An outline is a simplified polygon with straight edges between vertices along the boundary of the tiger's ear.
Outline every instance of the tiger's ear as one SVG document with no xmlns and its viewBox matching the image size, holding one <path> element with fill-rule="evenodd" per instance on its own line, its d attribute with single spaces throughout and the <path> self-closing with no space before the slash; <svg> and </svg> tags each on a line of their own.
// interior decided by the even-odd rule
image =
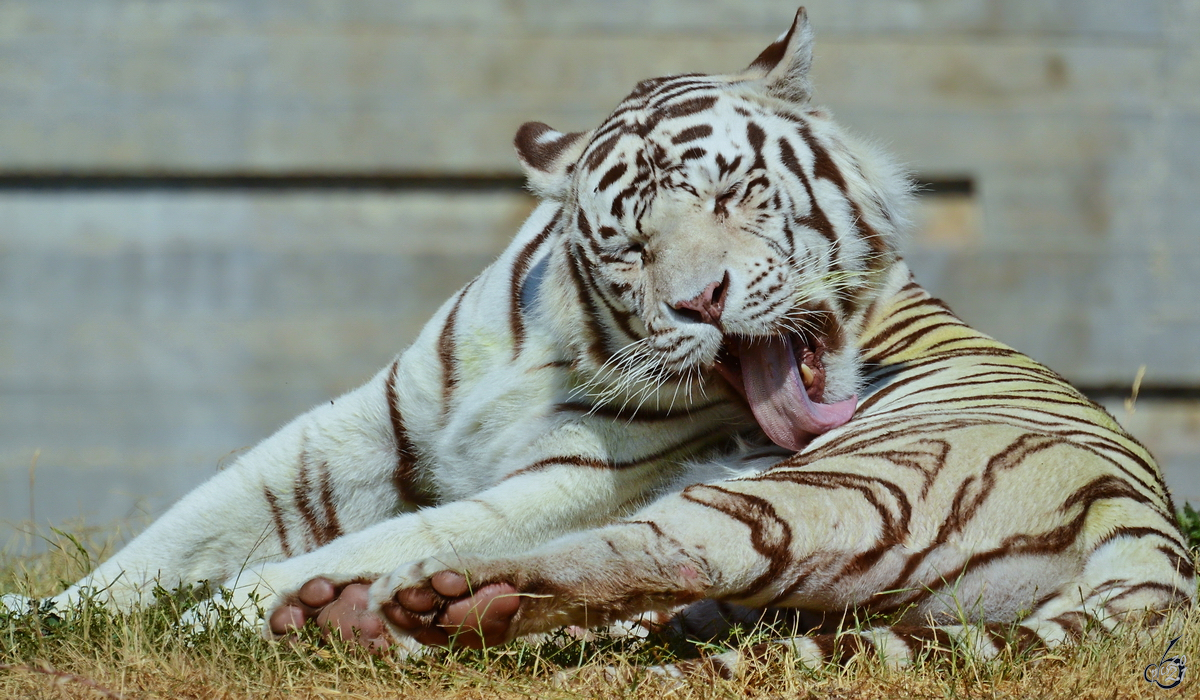
<svg viewBox="0 0 1200 700">
<path fill-rule="evenodd" d="M 800 6 L 789 30 L 770 45 L 748 66 L 745 72 L 747 77 L 758 82 L 768 94 L 787 100 L 800 103 L 807 102 L 811 95 L 812 89 L 809 73 L 812 62 L 813 33 L 809 25 L 805 8 Z"/>
<path fill-rule="evenodd" d="M 586 148 L 590 132 L 561 133 L 541 122 L 527 122 L 519 128 L 514 139 L 514 144 L 530 188 L 538 196 L 557 199 L 562 198 L 569 189 L 570 177 L 574 165 Z"/>
</svg>

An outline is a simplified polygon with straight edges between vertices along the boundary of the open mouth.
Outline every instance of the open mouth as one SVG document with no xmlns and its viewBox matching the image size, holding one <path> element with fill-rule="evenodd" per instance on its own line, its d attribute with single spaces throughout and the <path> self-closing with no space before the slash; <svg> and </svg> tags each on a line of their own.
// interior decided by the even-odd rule
<svg viewBox="0 0 1200 700">
<path fill-rule="evenodd" d="M 789 332 L 781 336 L 759 337 L 727 336 L 715 364 L 716 371 L 745 398 L 761 428 L 774 443 L 787 449 L 800 450 L 815 436 L 844 424 L 852 417 L 857 404 L 857 396 L 834 403 L 823 403 L 826 373 L 823 358 L 825 347 L 819 339 L 810 339 Z"/>
</svg>

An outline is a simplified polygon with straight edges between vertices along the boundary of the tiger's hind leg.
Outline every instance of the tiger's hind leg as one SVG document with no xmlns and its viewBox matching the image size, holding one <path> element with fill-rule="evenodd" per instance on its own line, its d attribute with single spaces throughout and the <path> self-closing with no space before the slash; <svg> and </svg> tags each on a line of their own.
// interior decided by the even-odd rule
<svg viewBox="0 0 1200 700">
<path fill-rule="evenodd" d="M 987 661 L 1006 653 L 1026 654 L 1081 642 L 1091 637 L 1129 633 L 1141 639 L 1155 633 L 1163 624 L 1178 625 L 1179 619 L 1169 617 L 1172 610 L 1184 610 L 1193 603 L 1196 591 L 1195 572 L 1191 557 L 1174 535 L 1151 525 L 1162 515 L 1145 504 L 1127 504 L 1124 520 L 1146 526 L 1126 526 L 1098 536 L 1088 547 L 1090 551 L 1079 577 L 1040 599 L 1015 622 L 982 622 L 963 624 L 881 626 L 862 630 L 848 629 L 830 633 L 798 635 L 708 657 L 651 669 L 656 673 L 675 677 L 693 674 L 714 674 L 724 677 L 739 677 L 760 659 L 784 650 L 809 667 L 847 664 L 857 657 L 872 658 L 892 667 L 902 667 L 920 658 L 960 654 Z"/>
<path fill-rule="evenodd" d="M 404 616 L 388 620 L 398 635 L 489 628 L 491 638 L 503 640 L 571 625 L 592 627 L 710 597 L 753 607 L 780 605 L 834 611 L 860 608 L 883 613 L 917 605 L 903 626 L 796 641 L 814 659 L 851 643 L 883 649 L 900 659 L 934 646 L 963 643 L 985 657 L 1016 620 L 1016 642 L 1050 646 L 1071 640 L 1073 632 L 1091 624 L 1107 631 L 1138 612 L 1194 601 L 1194 573 L 1168 508 L 1109 474 L 1098 473 L 1090 452 L 1065 441 L 996 425 L 963 438 L 974 450 L 983 445 L 1004 457 L 983 461 L 972 451 L 942 453 L 938 482 L 949 498 L 917 498 L 923 489 L 899 480 L 924 477 L 919 470 L 895 470 L 855 456 L 830 458 L 810 467 L 785 465 L 739 479 L 693 485 L 663 497 L 626 521 L 561 538 L 510 559 L 464 558 L 430 559 L 402 567 L 372 585 L 372 605 L 385 612 L 396 607 Z M 473 593 L 497 584 L 511 586 L 517 609 L 498 611 Z M 440 590 L 433 580 L 448 570 L 469 583 L 466 594 Z M 1029 480 L 1051 469 L 1058 488 L 1029 491 Z M 405 601 L 418 596 L 433 600 L 433 607 L 409 608 Z"/>
<path fill-rule="evenodd" d="M 1162 590 L 1147 596 L 1149 586 L 1133 585 L 1097 593 L 1080 602 L 1078 587 L 1063 590 L 1045 600 L 1040 611 L 1015 624 L 1000 623 L 917 626 L 885 626 L 862 630 L 848 629 L 830 633 L 783 638 L 694 660 L 689 660 L 649 669 L 653 673 L 674 677 L 709 673 L 725 678 L 740 677 L 762 659 L 780 652 L 789 653 L 800 663 L 810 668 L 848 665 L 856 659 L 867 658 L 893 668 L 906 667 L 918 659 L 957 656 L 966 656 L 979 660 L 990 660 L 1007 653 L 1025 655 L 1081 642 L 1087 639 L 1119 632 L 1130 622 L 1137 622 L 1133 633 L 1142 638 L 1153 632 L 1173 608 L 1178 610 L 1189 603 L 1182 593 Z M 1114 596 L 1121 601 L 1114 606 Z"/>
</svg>

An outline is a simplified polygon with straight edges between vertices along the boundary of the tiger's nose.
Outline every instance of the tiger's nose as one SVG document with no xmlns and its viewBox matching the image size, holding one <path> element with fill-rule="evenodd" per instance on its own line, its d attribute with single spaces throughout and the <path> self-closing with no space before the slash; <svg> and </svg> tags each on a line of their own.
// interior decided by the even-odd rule
<svg viewBox="0 0 1200 700">
<path fill-rule="evenodd" d="M 684 317 L 692 321 L 718 325 L 725 305 L 725 298 L 729 283 L 729 275 L 726 271 L 721 281 L 710 284 L 697 296 L 688 300 L 675 302 L 671 306 Z"/>
</svg>

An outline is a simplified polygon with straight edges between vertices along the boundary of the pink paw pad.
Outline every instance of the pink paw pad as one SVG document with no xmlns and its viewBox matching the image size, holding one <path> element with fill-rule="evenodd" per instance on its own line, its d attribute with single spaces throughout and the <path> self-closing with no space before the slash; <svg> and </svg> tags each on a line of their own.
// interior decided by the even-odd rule
<svg viewBox="0 0 1200 700">
<path fill-rule="evenodd" d="M 274 610 L 267 621 L 271 632 L 277 636 L 286 637 L 308 624 L 315 624 L 325 640 L 336 638 L 355 642 L 375 653 L 385 651 L 391 644 L 384 622 L 378 615 L 369 612 L 369 584 L 364 582 L 346 584 L 340 588 L 326 578 L 315 578 L 305 583 L 291 601 Z"/>
<path fill-rule="evenodd" d="M 510 584 L 502 582 L 492 583 L 473 589 L 466 577 L 454 571 L 443 571 L 432 575 L 425 585 L 399 590 L 383 608 L 384 615 L 395 625 L 423 644 L 447 646 L 451 644 L 471 648 L 499 645 L 509 640 L 508 631 L 513 618 L 519 610 L 521 602 L 517 589 Z"/>
</svg>

